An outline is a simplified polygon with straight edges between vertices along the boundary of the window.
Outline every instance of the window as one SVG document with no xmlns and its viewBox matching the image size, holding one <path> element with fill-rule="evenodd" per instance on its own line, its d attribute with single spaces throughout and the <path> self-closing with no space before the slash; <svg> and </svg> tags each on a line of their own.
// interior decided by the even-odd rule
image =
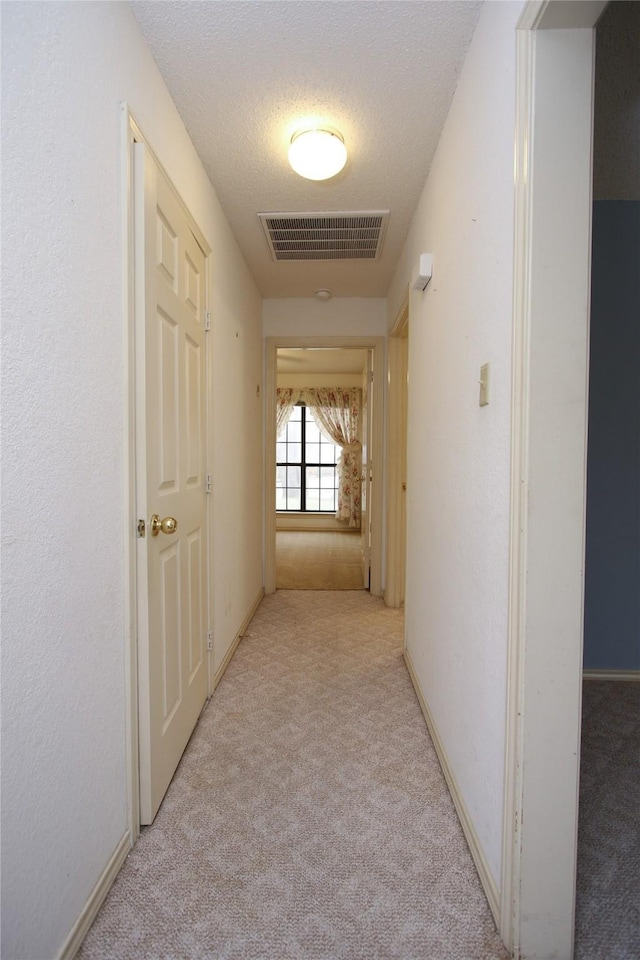
<svg viewBox="0 0 640 960">
<path fill-rule="evenodd" d="M 337 507 L 338 480 L 336 466 L 341 449 L 322 435 L 309 409 L 302 403 L 295 406 L 284 432 L 277 443 L 276 511 L 336 512 Z"/>
</svg>

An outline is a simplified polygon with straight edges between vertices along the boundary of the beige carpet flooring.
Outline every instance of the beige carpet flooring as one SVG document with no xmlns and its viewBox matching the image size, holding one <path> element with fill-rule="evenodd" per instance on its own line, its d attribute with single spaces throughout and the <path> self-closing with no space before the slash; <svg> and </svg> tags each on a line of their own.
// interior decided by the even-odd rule
<svg viewBox="0 0 640 960">
<path fill-rule="evenodd" d="M 312 532 L 292 531 L 278 531 L 276 535 L 276 587 L 281 589 L 324 590 L 346 590 L 363 589 L 361 562 L 361 542 L 360 533 L 316 531 Z"/>
<path fill-rule="evenodd" d="M 577 878 L 575 960 L 637 960 L 640 956 L 640 683 L 588 680 L 583 684 L 583 709 Z"/>
<path fill-rule="evenodd" d="M 83 960 L 192 960 L 500 960 L 505 957 L 401 656 L 402 617 L 365 591 L 320 592 L 280 591 L 264 600 L 199 723 L 154 824 L 145 830 L 123 867 L 78 956 Z"/>
</svg>

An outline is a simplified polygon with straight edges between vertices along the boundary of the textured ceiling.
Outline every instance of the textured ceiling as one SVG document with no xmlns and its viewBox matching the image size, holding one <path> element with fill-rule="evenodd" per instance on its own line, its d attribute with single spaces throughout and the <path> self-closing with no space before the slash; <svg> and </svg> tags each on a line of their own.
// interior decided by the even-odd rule
<svg viewBox="0 0 640 960">
<path fill-rule="evenodd" d="M 188 2 L 132 0 L 133 11 L 214 186 L 233 231 L 264 297 L 307 297 L 320 287 L 332 289 L 334 296 L 385 296 L 423 185 L 482 4 L 444 0 L 194 0 Z M 257 213 L 386 210 L 391 212 L 383 253 L 378 262 L 273 263 Z M 317 183 L 302 179 L 288 167 L 287 151 L 292 133 L 310 119 L 324 121 L 342 132 L 350 155 L 345 169 L 333 180 Z"/>
<path fill-rule="evenodd" d="M 367 350 L 345 348 L 337 349 L 296 349 L 280 348 L 277 352 L 277 373 L 312 374 L 336 373 L 345 374 L 362 373 L 367 361 Z"/>
</svg>

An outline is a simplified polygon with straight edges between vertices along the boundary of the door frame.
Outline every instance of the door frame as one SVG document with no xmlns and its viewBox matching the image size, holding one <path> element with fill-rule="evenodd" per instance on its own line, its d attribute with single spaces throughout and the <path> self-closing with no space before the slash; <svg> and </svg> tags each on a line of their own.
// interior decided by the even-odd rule
<svg viewBox="0 0 640 960">
<path fill-rule="evenodd" d="M 373 359 L 370 351 L 367 351 L 365 364 L 362 373 L 361 389 L 362 393 L 361 424 L 361 449 L 362 447 L 360 478 L 361 510 L 360 537 L 360 555 L 363 586 L 365 590 L 370 590 L 371 574 L 371 546 L 369 539 L 372 528 L 371 519 L 371 491 L 372 475 L 370 465 L 372 461 L 371 453 L 372 449 L 373 424 L 371 414 L 371 405 L 372 395 L 370 387 L 373 376 Z"/>
<path fill-rule="evenodd" d="M 410 314 L 410 294 L 408 289 L 389 332 L 388 346 L 387 433 L 386 543 L 385 585 L 384 598 L 387 606 L 398 609 L 402 604 L 402 579 L 400 572 L 403 562 L 403 549 L 406 556 L 406 541 L 402 529 L 402 500 L 407 494 L 402 490 L 403 476 L 403 432 L 406 447 L 407 415 L 407 389 L 405 363 L 402 352 L 407 349 Z"/>
<path fill-rule="evenodd" d="M 591 241 L 594 26 L 606 3 L 528 0 L 517 29 L 513 361 L 508 670 L 500 932 L 513 957 L 570 959 L 573 954 L 582 679 L 584 538 L 586 511 L 586 447 Z"/>
<path fill-rule="evenodd" d="M 123 301 L 123 332 L 124 395 L 123 399 L 124 521 L 123 537 L 124 553 L 124 662 L 125 684 L 125 733 L 127 796 L 127 819 L 130 844 L 134 844 L 140 832 L 140 795 L 138 699 L 138 613 L 137 538 L 136 405 L 144 390 L 136 366 L 135 337 L 136 326 L 140 321 L 141 306 L 136 302 L 136 271 L 137 267 L 134 190 L 133 143 L 143 143 L 159 169 L 171 185 L 188 219 L 195 238 L 205 254 L 205 297 L 208 305 L 211 301 L 212 279 L 212 249 L 182 199 L 171 178 L 139 126 L 128 104 L 123 101 L 120 106 L 121 144 L 121 202 Z M 211 332 L 206 336 L 205 381 L 205 407 L 207 447 L 207 472 L 211 473 L 211 450 L 212 399 L 211 378 L 213 341 Z M 206 565 L 207 611 L 209 624 L 213 623 L 212 596 L 210 581 L 213 546 L 213 520 L 211 498 L 207 498 L 207 527 L 208 539 Z M 213 675 L 212 651 L 207 651 L 207 688 L 209 697 L 212 691 Z"/>
<path fill-rule="evenodd" d="M 266 337 L 265 360 L 266 364 L 265 423 L 265 477 L 264 582 L 266 595 L 275 592 L 276 517 L 275 512 L 276 479 L 275 474 L 276 452 L 276 416 L 277 352 L 279 348 L 293 349 L 300 348 L 369 349 L 373 351 L 373 364 L 374 378 L 372 386 L 373 415 L 372 434 L 372 449 L 373 477 L 371 487 L 371 512 L 372 524 L 370 590 L 373 596 L 382 596 L 382 572 L 383 454 L 385 337 Z"/>
</svg>

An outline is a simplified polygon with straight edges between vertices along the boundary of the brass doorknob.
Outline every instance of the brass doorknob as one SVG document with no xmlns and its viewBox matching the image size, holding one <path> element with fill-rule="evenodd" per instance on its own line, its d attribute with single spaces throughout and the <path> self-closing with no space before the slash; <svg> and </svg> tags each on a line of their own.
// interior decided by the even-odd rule
<svg viewBox="0 0 640 960">
<path fill-rule="evenodd" d="M 152 515 L 150 523 L 152 536 L 156 536 L 161 532 L 165 534 L 172 534 L 176 532 L 178 524 L 176 519 L 172 517 L 167 517 L 161 520 L 158 514 Z"/>
</svg>

